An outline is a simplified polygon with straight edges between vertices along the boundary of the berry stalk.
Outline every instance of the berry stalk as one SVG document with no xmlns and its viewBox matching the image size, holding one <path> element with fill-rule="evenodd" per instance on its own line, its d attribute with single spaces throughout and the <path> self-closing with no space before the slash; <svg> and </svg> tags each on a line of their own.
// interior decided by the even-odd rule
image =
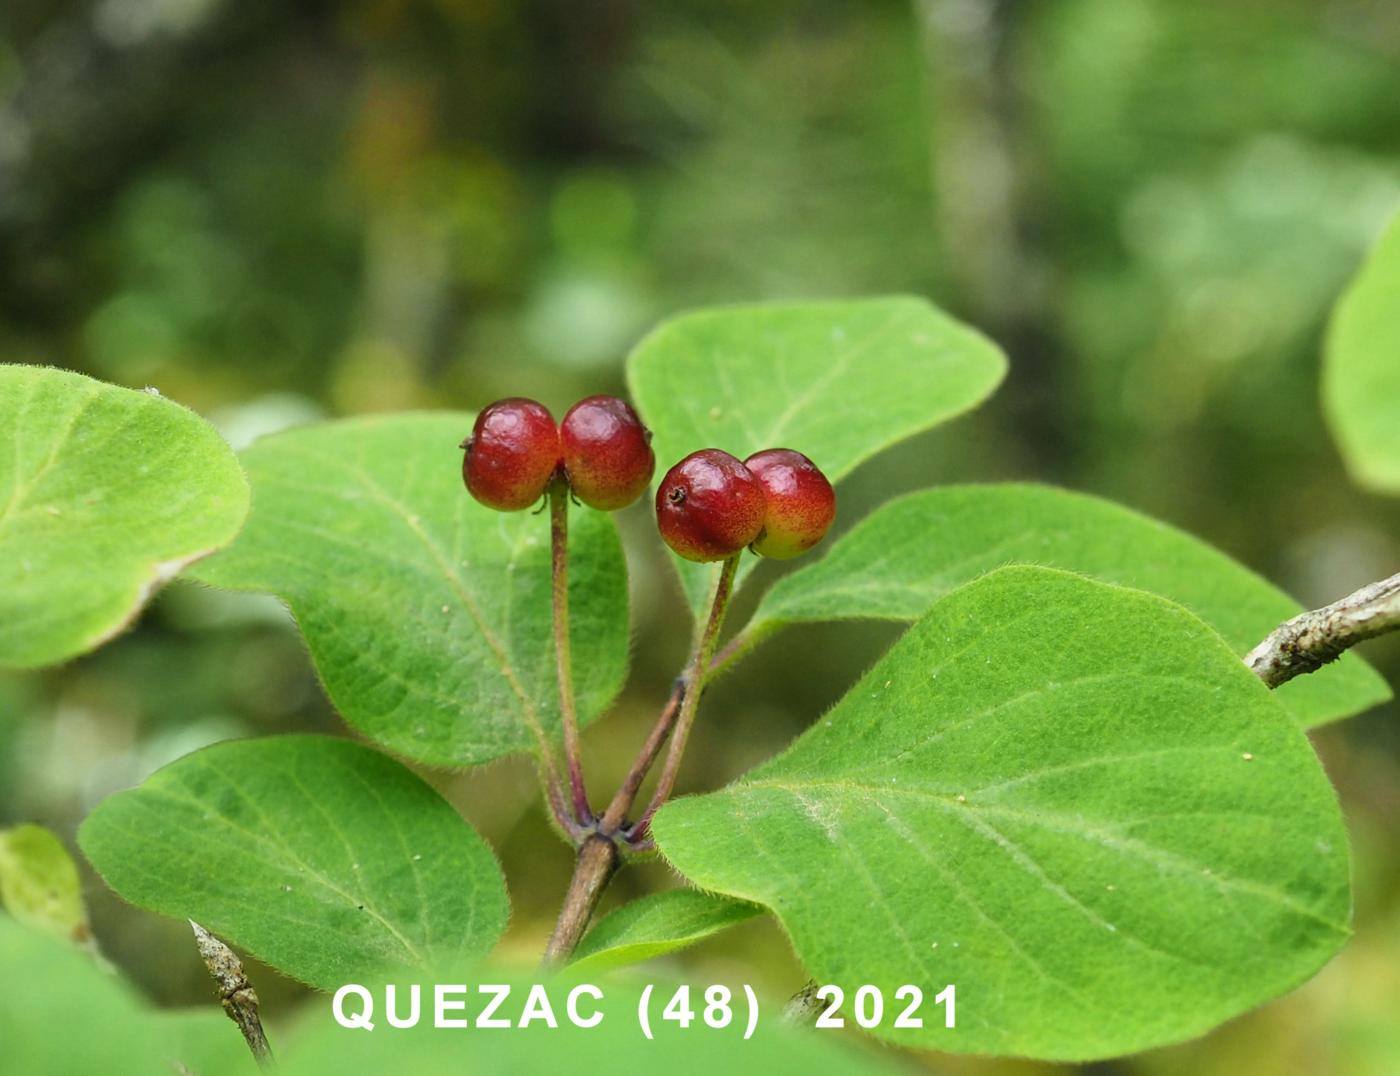
<svg viewBox="0 0 1400 1076">
<path fill-rule="evenodd" d="M 651 818 L 671 795 L 703 690 L 703 684 L 714 654 L 731 594 L 741 552 L 729 556 L 724 562 L 715 584 L 708 617 L 700 631 L 685 681 L 693 688 L 685 691 L 658 783 L 646 811 L 627 836 L 634 845 L 646 841 Z"/>
<path fill-rule="evenodd" d="M 582 752 L 573 682 L 568 600 L 568 527 L 569 489 L 567 481 L 557 477 L 550 485 L 548 491 L 551 525 L 551 564 L 553 607 L 553 627 L 558 693 L 565 754 L 572 800 L 574 818 L 583 826 L 590 825 L 592 818 L 582 768 Z"/>
<path fill-rule="evenodd" d="M 598 824 L 598 831 L 605 836 L 613 836 L 622 825 L 642 784 L 674 727 L 685 697 L 689 690 L 686 675 L 677 678 L 669 698 L 628 773 Z M 703 690 L 701 684 L 693 690 Z"/>
</svg>

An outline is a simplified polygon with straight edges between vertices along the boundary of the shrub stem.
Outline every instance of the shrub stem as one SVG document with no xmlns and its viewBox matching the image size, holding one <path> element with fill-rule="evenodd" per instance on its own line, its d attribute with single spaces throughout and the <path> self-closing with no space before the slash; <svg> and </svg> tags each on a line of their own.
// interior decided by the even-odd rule
<svg viewBox="0 0 1400 1076">
<path fill-rule="evenodd" d="M 699 630 L 687 673 L 676 681 L 672 694 L 626 778 L 593 832 L 584 838 L 579 848 L 575 868 L 559 916 L 543 957 L 545 966 L 561 966 L 577 947 L 604 891 L 622 859 L 617 842 L 621 837 L 630 845 L 644 843 L 651 817 L 671 795 L 701 694 L 705 674 L 709 671 L 732 589 L 739 558 L 738 554 L 725 561 L 717 578 L 707 620 Z M 670 745 L 657 787 L 642 819 L 626 834 L 619 830 L 641 784 L 670 734 Z"/>
<path fill-rule="evenodd" d="M 543 962 L 547 967 L 556 967 L 565 963 L 582 938 L 606 887 L 619 863 L 618 849 L 612 840 L 595 833 L 586 838 L 579 848 L 574 872 L 552 935 L 545 950 Z"/>
</svg>

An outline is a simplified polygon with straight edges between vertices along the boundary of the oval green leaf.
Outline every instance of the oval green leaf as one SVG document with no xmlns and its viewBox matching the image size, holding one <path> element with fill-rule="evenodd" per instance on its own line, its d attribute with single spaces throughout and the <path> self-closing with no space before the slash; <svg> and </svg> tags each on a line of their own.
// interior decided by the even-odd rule
<svg viewBox="0 0 1400 1076">
<path fill-rule="evenodd" d="M 1396 216 L 1335 308 L 1329 330 L 1323 376 L 1323 393 L 1326 416 L 1350 472 L 1359 484 L 1381 492 L 1400 494 L 1400 216 Z"/>
<path fill-rule="evenodd" d="M 667 859 L 698 885 L 773 908 L 815 980 L 854 990 L 873 983 L 889 998 L 905 983 L 920 987 L 927 1002 L 948 984 L 956 986 L 956 1027 L 925 1014 L 923 1029 L 879 1028 L 876 1033 L 907 1044 L 956 1051 L 1070 1060 L 1108 1057 L 1191 1037 L 1306 980 L 1339 948 L 1348 935 L 1349 887 L 1346 837 L 1335 796 L 1302 731 L 1212 631 L 1183 608 L 1155 596 L 1040 567 L 1000 569 L 948 595 L 931 609 L 842 701 L 782 755 L 723 791 L 672 802 L 654 820 L 656 839 Z"/>
<path fill-rule="evenodd" d="M 685 948 L 765 912 L 761 906 L 691 889 L 675 889 L 645 896 L 627 903 L 601 919 L 587 934 L 578 947 L 570 966 L 573 971 L 591 972 L 641 962 Z"/>
<path fill-rule="evenodd" d="M 76 864 L 62 843 L 53 833 L 37 825 L 25 824 L 0 832 L 0 904 L 19 922 L 80 944 L 88 943 L 91 937 Z"/>
<path fill-rule="evenodd" d="M 915 621 L 938 597 L 988 571 L 1013 562 L 1068 569 L 1166 597 L 1187 607 L 1222 635 L 1241 658 L 1280 623 L 1302 611 L 1302 607 L 1265 579 L 1200 540 L 1142 514 L 1093 496 L 1038 485 L 1003 484 L 943 487 L 910 495 L 882 506 L 832 545 L 826 556 L 780 579 L 765 595 L 746 632 L 754 641 L 788 623 L 863 618 Z M 1363 711 L 1391 697 L 1386 681 L 1358 656 L 1349 653 L 1321 672 L 1290 681 L 1275 694 L 1301 724 L 1310 727 Z"/>
<path fill-rule="evenodd" d="M 917 297 L 896 297 L 865 300 L 740 306 L 689 313 L 662 324 L 632 351 L 626 372 L 633 399 L 652 430 L 660 473 L 699 448 L 717 447 L 742 458 L 767 447 L 789 447 L 810 456 L 835 483 L 877 452 L 975 407 L 993 392 L 1005 374 L 1006 360 L 995 343 Z M 676 560 L 693 607 L 706 597 L 708 576 L 703 567 Z M 745 558 L 741 573 L 750 569 L 753 558 Z"/>
<path fill-rule="evenodd" d="M 376 741 L 405 756 L 436 765 L 471 765 L 537 747 L 560 729 L 551 614 L 549 518 L 527 512 L 504 514 L 480 506 L 462 487 L 459 443 L 472 426 L 470 414 L 436 413 L 353 419 L 299 429 L 260 440 L 242 455 L 253 486 L 253 509 L 235 545 L 197 568 L 195 577 L 221 587 L 276 593 L 291 607 L 331 701 L 348 721 Z M 569 594 L 575 682 L 581 721 L 592 720 L 610 703 L 625 678 L 629 645 L 626 569 L 615 526 L 607 514 L 576 507 L 571 514 Z"/>
<path fill-rule="evenodd" d="M 231 450 L 204 419 L 156 394 L 115 387 L 75 373 L 47 367 L 0 364 L 0 526 L 0 666 L 31 668 L 61 662 L 97 647 L 127 626 L 154 592 L 189 564 L 232 540 L 247 513 L 249 490 Z"/>
<path fill-rule="evenodd" d="M 508 907 L 502 875 L 487 844 L 438 794 L 399 763 L 367 747 L 346 740 L 317 736 L 283 736 L 269 739 L 226 742 L 191 754 L 156 772 L 139 787 L 112 796 L 99 805 L 79 829 L 79 845 L 109 885 L 126 900 L 154 912 L 192 920 L 294 978 L 328 990 L 387 966 L 415 966 L 487 952 L 505 927 Z"/>
</svg>

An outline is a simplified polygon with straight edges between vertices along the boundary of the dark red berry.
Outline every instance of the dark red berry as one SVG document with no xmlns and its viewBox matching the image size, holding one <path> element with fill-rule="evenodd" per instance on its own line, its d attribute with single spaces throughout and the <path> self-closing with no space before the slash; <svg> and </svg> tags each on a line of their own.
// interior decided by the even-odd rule
<svg viewBox="0 0 1400 1076">
<path fill-rule="evenodd" d="M 755 453 L 744 462 L 765 489 L 767 507 L 762 531 L 751 547 L 757 554 L 776 559 L 789 559 L 800 555 L 822 540 L 834 520 L 836 505 L 834 489 L 822 471 L 805 455 L 789 449 L 775 448 Z"/>
<path fill-rule="evenodd" d="M 754 541 L 762 528 L 767 501 L 758 479 L 734 456 L 716 449 L 703 449 L 684 458 L 665 475 L 656 495 L 656 510 L 660 534 L 671 549 L 685 559 L 702 562 L 726 559 Z"/>
<path fill-rule="evenodd" d="M 464 443 L 463 477 L 468 490 L 482 504 L 501 511 L 515 511 L 527 508 L 539 501 L 560 463 L 559 435 L 551 413 L 541 403 L 523 398 L 507 398 L 491 404 L 478 414 L 471 437 Z"/>
<path fill-rule="evenodd" d="M 574 495 L 585 504 L 601 510 L 620 509 L 636 501 L 646 489 L 654 472 L 655 458 L 650 444 L 651 436 L 633 409 L 624 401 L 613 396 L 597 395 L 583 399 L 571 408 L 560 424 L 560 442 L 564 466 Z"/>
</svg>

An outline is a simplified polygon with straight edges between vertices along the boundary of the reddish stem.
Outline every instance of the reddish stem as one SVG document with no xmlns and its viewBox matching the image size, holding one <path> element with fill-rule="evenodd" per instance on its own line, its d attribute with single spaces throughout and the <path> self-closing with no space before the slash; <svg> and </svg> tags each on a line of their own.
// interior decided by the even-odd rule
<svg viewBox="0 0 1400 1076">
<path fill-rule="evenodd" d="M 575 820 L 586 828 L 592 821 L 592 813 L 588 802 L 582 767 L 582 752 L 573 683 L 568 601 L 568 484 L 563 478 L 556 478 L 548 489 L 551 523 L 551 557 L 553 612 L 553 629 L 559 702 L 565 754 Z"/>
<path fill-rule="evenodd" d="M 698 686 L 684 692 L 665 761 L 651 800 L 642 817 L 629 833 L 629 841 L 641 842 L 646 839 L 652 817 L 671 795 L 703 690 L 703 683 L 714 653 L 731 593 L 740 555 L 736 554 L 725 561 L 715 585 L 708 618 L 700 633 L 686 678 L 687 683 Z"/>
</svg>

